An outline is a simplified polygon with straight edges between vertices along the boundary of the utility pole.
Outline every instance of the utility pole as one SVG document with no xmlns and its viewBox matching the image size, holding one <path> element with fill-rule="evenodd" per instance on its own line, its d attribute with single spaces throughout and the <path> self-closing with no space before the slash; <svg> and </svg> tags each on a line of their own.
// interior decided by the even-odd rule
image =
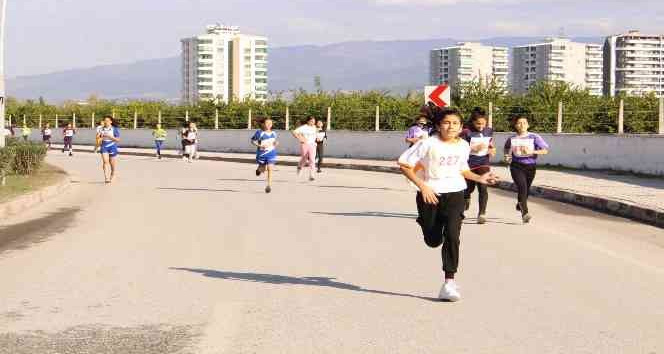
<svg viewBox="0 0 664 354">
<path fill-rule="evenodd" d="M 5 147 L 6 140 L 5 133 L 5 107 L 6 103 L 5 90 L 4 63 L 4 49 L 5 43 L 4 39 L 5 35 L 5 26 L 6 4 L 7 0 L 0 0 L 0 148 Z"/>
</svg>

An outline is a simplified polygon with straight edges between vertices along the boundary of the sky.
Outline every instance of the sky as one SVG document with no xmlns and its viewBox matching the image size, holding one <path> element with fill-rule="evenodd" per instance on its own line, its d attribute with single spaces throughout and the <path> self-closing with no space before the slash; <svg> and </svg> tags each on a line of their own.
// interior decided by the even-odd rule
<svg viewBox="0 0 664 354">
<path fill-rule="evenodd" d="M 205 25 L 217 23 L 240 26 L 242 32 L 268 36 L 271 46 L 318 45 L 345 41 L 453 38 L 461 40 L 472 40 L 500 36 L 548 36 L 563 33 L 569 36 L 604 36 L 634 29 L 657 34 L 664 33 L 664 1 L 658 0 L 367 0 L 7 0 L 6 39 L 6 76 L 11 77 L 39 74 L 86 67 L 176 56 L 180 49 L 179 39 L 204 32 Z"/>
</svg>

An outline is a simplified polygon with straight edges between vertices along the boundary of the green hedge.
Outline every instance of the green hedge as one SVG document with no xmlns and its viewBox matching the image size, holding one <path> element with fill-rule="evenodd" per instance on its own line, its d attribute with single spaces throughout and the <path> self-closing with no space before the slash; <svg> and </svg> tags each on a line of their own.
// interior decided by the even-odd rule
<svg viewBox="0 0 664 354">
<path fill-rule="evenodd" d="M 22 175 L 30 175 L 40 168 L 46 156 L 47 148 L 44 144 L 29 142 L 22 142 L 15 139 L 8 139 L 5 148 L 0 149 L 0 174 L 5 175 L 13 174 Z"/>
<path fill-rule="evenodd" d="M 272 117 L 276 128 L 285 128 L 286 107 L 289 107 L 290 127 L 294 126 L 309 115 L 326 119 L 328 106 L 332 111 L 332 129 L 371 130 L 375 129 L 376 106 L 380 106 L 380 130 L 405 130 L 418 115 L 424 100 L 422 91 L 413 91 L 406 95 L 398 95 L 385 91 L 327 92 L 306 92 L 301 90 L 274 94 L 268 102 L 262 103 L 254 101 L 222 103 L 202 101 L 192 105 L 174 105 L 164 101 L 122 101 L 102 100 L 92 96 L 85 104 L 66 102 L 60 105 L 51 105 L 42 100 L 29 100 L 21 101 L 11 98 L 7 99 L 7 114 L 13 117 L 13 123 L 21 126 L 23 116 L 30 127 L 38 126 L 42 115 L 42 124 L 48 122 L 54 130 L 61 128 L 72 121 L 75 113 L 78 127 L 91 127 L 93 115 L 97 123 L 104 115 L 115 115 L 118 124 L 123 128 L 132 128 L 136 113 L 138 128 L 153 128 L 161 111 L 162 123 L 165 129 L 183 125 L 188 112 L 190 120 L 196 122 L 200 128 L 214 128 L 215 114 L 219 113 L 219 122 L 222 129 L 241 129 L 247 127 L 248 112 L 251 108 L 253 118 L 262 117 Z M 533 130 L 541 132 L 555 132 L 557 127 L 558 103 L 563 102 L 563 133 L 614 133 L 618 131 L 617 121 L 620 101 L 624 99 L 624 132 L 629 133 L 656 133 L 658 129 L 659 99 L 653 94 L 635 96 L 599 97 L 591 95 L 589 91 L 564 83 L 538 82 L 525 94 L 520 95 L 508 93 L 505 88 L 495 82 L 456 85 L 452 93 L 452 103 L 467 117 L 475 106 L 488 109 L 489 103 L 493 104 L 493 123 L 496 131 L 510 131 L 509 118 L 515 110 L 527 112 Z M 54 127 L 56 114 L 58 118 L 58 127 Z"/>
</svg>

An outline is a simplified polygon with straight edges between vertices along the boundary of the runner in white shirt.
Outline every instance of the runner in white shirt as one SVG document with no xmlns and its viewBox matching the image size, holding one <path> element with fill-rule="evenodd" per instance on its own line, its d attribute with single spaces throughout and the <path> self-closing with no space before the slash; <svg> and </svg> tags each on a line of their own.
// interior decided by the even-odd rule
<svg viewBox="0 0 664 354">
<path fill-rule="evenodd" d="M 69 152 L 69 156 L 72 156 L 73 150 L 73 138 L 76 133 L 75 129 L 71 123 L 69 123 L 65 129 L 63 131 L 64 141 L 64 145 L 62 151 L 64 154 L 67 150 Z"/>
<path fill-rule="evenodd" d="M 46 123 L 42 129 L 42 136 L 44 144 L 46 144 L 48 149 L 52 148 L 51 147 L 51 144 L 52 130 L 49 123 Z"/>
<path fill-rule="evenodd" d="M 317 144 L 316 142 L 318 131 L 315 125 L 316 121 L 315 117 L 309 116 L 305 123 L 293 131 L 293 136 L 299 140 L 301 149 L 301 158 L 297 168 L 298 177 L 300 175 L 303 167 L 308 166 L 310 170 L 309 181 L 315 181 L 314 174 Z"/>
<path fill-rule="evenodd" d="M 317 172 L 322 173 L 321 166 L 323 163 L 323 158 L 325 145 L 328 138 L 324 124 L 325 123 L 321 120 L 316 121 L 317 135 L 316 141 L 317 147 L 316 152 L 317 168 Z"/>
<path fill-rule="evenodd" d="M 434 136 L 418 142 L 401 155 L 399 162 L 402 172 L 419 190 L 416 199 L 418 214 L 417 222 L 421 226 L 425 243 L 430 247 L 435 248 L 442 245 L 442 258 L 445 281 L 438 295 L 441 300 L 456 301 L 461 298 L 454 279 L 458 269 L 459 257 L 460 234 L 464 207 L 464 191 L 467 187 L 466 179 L 485 184 L 494 184 L 496 180 L 495 175 L 488 173 L 480 176 L 472 172 L 468 165 L 470 146 L 465 140 L 459 138 L 462 128 L 460 113 L 453 109 L 445 109 L 434 124 L 438 131 Z"/>
<path fill-rule="evenodd" d="M 196 149 L 198 130 L 193 122 L 189 122 L 189 125 L 187 129 L 183 131 L 183 135 L 184 153 L 183 157 L 187 159 L 189 163 L 191 163 L 196 154 Z"/>
<path fill-rule="evenodd" d="M 101 120 L 96 128 L 96 135 L 97 137 L 100 136 L 100 132 L 101 133 L 104 126 L 104 120 Z M 96 153 L 98 152 L 101 144 L 101 139 L 96 139 L 95 144 L 95 148 L 94 146 L 93 152 Z"/>
</svg>

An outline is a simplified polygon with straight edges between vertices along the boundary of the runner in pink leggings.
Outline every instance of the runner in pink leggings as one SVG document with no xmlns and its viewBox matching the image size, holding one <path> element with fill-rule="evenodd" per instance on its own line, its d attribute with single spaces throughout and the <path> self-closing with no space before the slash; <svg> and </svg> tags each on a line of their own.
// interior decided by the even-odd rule
<svg viewBox="0 0 664 354">
<path fill-rule="evenodd" d="M 314 172 L 317 146 L 316 139 L 318 131 L 315 125 L 316 121 L 316 117 L 309 116 L 305 122 L 299 127 L 293 131 L 293 136 L 299 140 L 301 149 L 301 158 L 297 168 L 298 177 L 300 175 L 303 167 L 308 166 L 310 171 L 309 178 L 310 181 L 315 181 Z"/>
</svg>

